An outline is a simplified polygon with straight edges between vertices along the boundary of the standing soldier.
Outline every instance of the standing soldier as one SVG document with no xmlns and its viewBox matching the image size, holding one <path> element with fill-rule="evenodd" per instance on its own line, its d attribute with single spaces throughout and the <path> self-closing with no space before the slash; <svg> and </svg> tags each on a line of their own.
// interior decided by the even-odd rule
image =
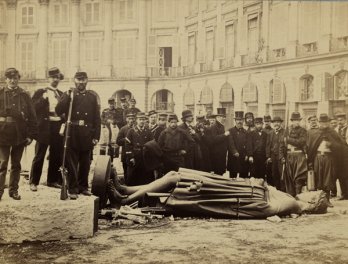
<svg viewBox="0 0 348 264">
<path fill-rule="evenodd" d="M 348 128 L 347 124 L 346 115 L 345 113 L 336 113 L 335 116 L 337 120 L 338 125 L 336 129 L 335 129 L 338 134 L 340 135 L 344 142 L 344 147 L 342 152 L 341 155 L 335 155 L 335 166 L 337 169 L 337 176 L 336 176 L 339 180 L 339 182 L 341 190 L 341 197 L 339 197 L 339 200 L 347 200 L 348 198 L 348 172 L 347 174 L 348 168 L 347 166 L 348 162 L 348 152 L 347 148 L 348 140 Z"/>
<path fill-rule="evenodd" d="M 35 109 L 38 122 L 38 134 L 36 138 L 35 155 L 32 164 L 30 176 L 30 189 L 33 191 L 37 191 L 37 186 L 39 183 L 42 172 L 43 164 L 47 149 L 49 146 L 49 160 L 47 176 L 47 186 L 51 187 L 60 188 L 62 180 L 59 168 L 62 163 L 63 143 L 63 138 L 59 133 L 62 124 L 64 120 L 62 116 L 58 116 L 55 109 L 59 99 L 62 96 L 63 92 L 58 89 L 59 82 L 65 78 L 58 68 L 55 67 L 48 70 L 49 87 L 37 90 L 33 95 L 32 99 Z"/>
<path fill-rule="evenodd" d="M 263 117 L 259 117 L 254 119 L 255 125 L 255 130 L 249 132 L 248 142 L 247 147 L 247 154 L 249 162 L 251 165 L 251 174 L 253 177 L 265 179 L 266 171 L 266 151 L 267 133 L 263 131 Z"/>
<path fill-rule="evenodd" d="M 126 183 L 127 181 L 127 175 L 128 177 L 127 170 L 127 163 L 125 147 L 125 141 L 128 131 L 133 127 L 135 120 L 135 116 L 131 113 L 127 115 L 127 120 L 126 118 L 127 124 L 121 128 L 118 134 L 116 142 L 118 145 L 122 147 L 121 154 L 121 160 L 123 167 L 124 173 L 124 178 Z"/>
<path fill-rule="evenodd" d="M 228 158 L 227 169 L 229 172 L 231 178 L 235 178 L 239 173 L 239 176 L 244 178 L 248 176 L 248 168 L 247 164 L 248 160 L 247 153 L 247 131 L 243 128 L 244 116 L 244 111 L 235 111 L 235 126 L 229 130 L 230 134 L 228 137 Z"/>
<path fill-rule="evenodd" d="M 154 180 L 154 176 L 153 171 L 148 171 L 144 163 L 143 152 L 145 143 L 153 139 L 153 135 L 149 129 L 145 127 L 145 121 L 146 117 L 144 112 L 138 112 L 136 119 L 136 126 L 130 129 L 127 134 L 125 141 L 125 147 L 128 167 L 127 168 L 127 185 L 133 186 L 147 184 Z"/>
<path fill-rule="evenodd" d="M 21 196 L 18 194 L 21 166 L 21 160 L 24 149 L 24 147 L 30 144 L 37 134 L 37 123 L 35 111 L 32 101 L 28 93 L 23 89 L 18 86 L 20 75 L 18 71 L 14 68 L 8 68 L 5 72 L 5 81 L 7 86 L 0 89 L 0 201 L 4 192 L 8 163 L 11 156 L 11 166 L 9 186 L 9 196 L 16 200 L 20 200 Z"/>
<path fill-rule="evenodd" d="M 188 150 L 185 156 L 185 163 L 184 167 L 190 169 L 196 169 L 194 166 L 195 157 L 197 154 L 197 144 L 199 140 L 199 138 L 193 126 L 192 127 L 193 119 L 193 115 L 191 111 L 189 110 L 184 110 L 182 113 L 182 124 L 178 127 L 188 132 L 194 140 L 193 144 L 190 140 L 184 143 L 188 144 L 187 149 Z"/>
<path fill-rule="evenodd" d="M 120 129 L 127 124 L 126 117 L 126 111 L 128 108 L 128 106 L 127 101 L 125 97 L 122 97 L 120 100 L 121 107 L 117 107 L 116 110 L 116 124 L 119 129 Z"/>
<path fill-rule="evenodd" d="M 335 184 L 334 173 L 334 153 L 342 153 L 343 145 L 343 140 L 330 126 L 329 122 L 329 118 L 327 114 L 321 114 L 319 118 L 319 128 L 313 133 L 309 134 L 308 143 L 308 163 L 310 168 L 314 168 L 315 183 L 316 189 L 325 191 L 328 201 L 329 201 L 330 197 L 330 192 Z M 328 205 L 332 207 L 330 201 Z"/>
<path fill-rule="evenodd" d="M 140 110 L 139 109 L 135 107 L 136 103 L 136 100 L 133 98 L 132 97 L 129 101 L 129 108 L 126 109 L 125 112 L 126 115 L 130 113 L 134 114 L 136 116 L 139 111 L 140 113 Z"/>
<path fill-rule="evenodd" d="M 267 139 L 266 150 L 267 164 L 270 164 L 272 169 L 271 176 L 268 180 L 269 184 L 275 187 L 279 190 L 284 190 L 284 184 L 281 178 L 282 172 L 282 165 L 279 154 L 280 150 L 281 141 L 285 140 L 284 139 L 284 130 L 281 125 L 283 121 L 281 118 L 276 116 L 272 121 L 274 128 L 269 135 Z"/>
<path fill-rule="evenodd" d="M 159 138 L 158 143 L 161 148 L 163 152 L 163 159 L 164 169 L 163 174 L 173 170 L 174 171 L 178 171 L 181 166 L 182 168 L 185 164 L 185 156 L 188 150 L 189 145 L 184 142 L 189 142 L 194 144 L 194 141 L 189 132 L 178 127 L 177 122 L 178 124 L 178 119 L 176 115 L 169 115 L 168 120 L 169 124 L 167 128 L 162 132 Z"/>
<path fill-rule="evenodd" d="M 96 93 L 90 90 L 86 90 L 88 79 L 86 72 L 76 72 L 75 77 L 74 75 L 76 89 L 71 89 L 61 97 L 56 107 L 56 111 L 58 115 L 65 114 L 67 117 L 71 98 L 71 93 L 73 93 L 73 100 L 71 120 L 71 126 L 68 150 L 67 153 L 68 183 L 69 194 L 71 199 L 77 199 L 77 194 L 81 193 L 88 196 L 92 194 L 88 189 L 88 176 L 90 168 L 90 158 L 92 149 L 98 142 L 100 137 L 101 127 L 100 107 Z"/>
<path fill-rule="evenodd" d="M 293 196 L 295 196 L 301 192 L 303 186 L 305 186 L 307 178 L 307 170 L 306 147 L 306 142 L 308 134 L 305 128 L 300 126 L 300 122 L 302 119 L 299 112 L 293 112 L 290 119 L 291 123 L 290 127 L 286 128 L 284 135 L 284 140 L 282 140 L 280 150 L 280 156 L 282 163 L 286 163 L 286 172 L 284 181 L 286 190 L 286 192 Z"/>
<path fill-rule="evenodd" d="M 210 131 L 210 150 L 211 160 L 213 172 L 216 174 L 223 175 L 226 171 L 226 157 L 227 153 L 228 137 L 230 134 L 230 132 L 225 130 L 224 124 L 226 119 L 226 108 L 217 108 L 216 120 L 215 124 L 211 126 Z"/>
</svg>

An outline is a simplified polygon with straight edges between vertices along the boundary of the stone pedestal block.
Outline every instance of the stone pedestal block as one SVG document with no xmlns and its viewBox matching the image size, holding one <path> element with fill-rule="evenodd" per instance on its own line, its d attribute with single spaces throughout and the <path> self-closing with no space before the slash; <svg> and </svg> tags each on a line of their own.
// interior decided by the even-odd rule
<svg viewBox="0 0 348 264">
<path fill-rule="evenodd" d="M 20 243 L 28 241 L 41 241 L 64 240 L 71 238 L 83 238 L 92 237 L 97 229 L 98 206 L 99 200 L 94 196 L 89 197 L 81 196 L 76 200 L 60 200 L 60 190 L 38 185 L 38 192 L 31 192 L 28 185 L 20 187 L 19 192 L 23 200 L 16 201 L 9 197 L 6 191 L 0 202 L 0 221 L 1 225 L 0 232 L 0 244 L 16 243 Z"/>
</svg>

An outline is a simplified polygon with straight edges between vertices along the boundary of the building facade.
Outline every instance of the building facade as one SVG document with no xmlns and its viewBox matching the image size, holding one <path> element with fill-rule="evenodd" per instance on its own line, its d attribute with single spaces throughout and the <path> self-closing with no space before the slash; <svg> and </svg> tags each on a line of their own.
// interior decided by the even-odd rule
<svg viewBox="0 0 348 264">
<path fill-rule="evenodd" d="M 102 103 L 106 105 L 107 99 L 113 95 L 117 100 L 123 96 L 137 98 L 138 107 L 144 110 L 172 111 L 179 113 L 184 109 L 190 109 L 197 114 L 204 114 L 220 107 L 227 107 L 229 125 L 233 125 L 233 114 L 235 110 L 251 111 L 260 116 L 267 114 L 285 116 L 286 109 L 299 111 L 305 116 L 327 111 L 330 115 L 339 110 L 347 111 L 348 87 L 348 1 L 281 1 L 189 0 L 0 0 L 0 68 L 1 76 L 7 67 L 16 66 L 22 74 L 22 86 L 31 91 L 46 85 L 46 72 L 49 67 L 58 66 L 66 76 L 61 85 L 66 89 L 74 83 L 72 77 L 77 70 L 85 70 L 89 76 L 89 87 L 100 94 Z"/>
</svg>

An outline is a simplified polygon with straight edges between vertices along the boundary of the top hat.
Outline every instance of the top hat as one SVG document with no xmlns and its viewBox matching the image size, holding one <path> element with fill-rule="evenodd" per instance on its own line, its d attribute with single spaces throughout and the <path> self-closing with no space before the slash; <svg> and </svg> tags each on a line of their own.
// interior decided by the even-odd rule
<svg viewBox="0 0 348 264">
<path fill-rule="evenodd" d="M 132 97 L 129 101 L 129 102 L 136 103 L 136 100 L 133 98 Z"/>
<path fill-rule="evenodd" d="M 16 76 L 18 76 L 20 79 L 20 75 L 18 70 L 14 68 L 9 68 L 7 69 L 6 69 L 4 74 L 6 78 L 12 78 Z"/>
<path fill-rule="evenodd" d="M 226 116 L 226 108 L 217 108 L 217 112 L 216 116 Z"/>
<path fill-rule="evenodd" d="M 340 117 L 346 118 L 346 114 L 343 112 L 337 112 L 337 114 L 336 112 L 334 116 L 337 118 Z"/>
<path fill-rule="evenodd" d="M 148 116 L 154 115 L 158 113 L 154 110 L 151 110 L 148 112 Z"/>
<path fill-rule="evenodd" d="M 327 114 L 323 113 L 324 114 L 320 114 L 319 118 L 319 122 L 329 122 L 330 120 L 329 116 Z"/>
<path fill-rule="evenodd" d="M 254 120 L 254 116 L 252 112 L 249 112 L 245 113 L 245 119 L 249 117 L 252 117 Z"/>
<path fill-rule="evenodd" d="M 179 121 L 178 120 L 178 119 L 177 115 L 173 114 L 170 114 L 168 117 L 168 122 L 172 121 L 173 120 Z"/>
<path fill-rule="evenodd" d="M 109 103 L 114 102 L 115 102 L 115 98 L 112 97 L 108 99 L 108 101 Z"/>
<path fill-rule="evenodd" d="M 261 117 L 256 117 L 254 120 L 255 123 L 263 123 L 263 118 Z"/>
<path fill-rule="evenodd" d="M 143 112 L 139 112 L 136 114 L 136 118 L 146 118 L 146 114 Z"/>
<path fill-rule="evenodd" d="M 64 78 L 64 76 L 57 67 L 53 67 L 49 69 L 48 70 L 48 77 L 57 77 L 61 80 L 65 79 Z"/>
<path fill-rule="evenodd" d="M 239 120 L 244 118 L 244 111 L 235 111 L 235 119 L 239 119 Z"/>
<path fill-rule="evenodd" d="M 192 110 L 184 110 L 182 113 L 182 119 L 184 119 L 188 117 L 192 117 L 193 115 L 191 111 Z"/>
<path fill-rule="evenodd" d="M 291 121 L 296 120 L 302 120 L 301 116 L 299 112 L 293 112 L 291 115 L 290 119 Z"/>
<path fill-rule="evenodd" d="M 276 116 L 275 116 L 272 121 L 273 122 L 282 122 L 284 121 L 280 118 L 282 117 Z"/>
<path fill-rule="evenodd" d="M 76 72 L 74 78 L 79 79 L 84 79 L 88 78 L 87 73 L 85 72 Z"/>
<path fill-rule="evenodd" d="M 272 120 L 271 116 L 269 115 L 265 115 L 264 117 L 264 121 L 267 122 L 271 122 Z"/>
<path fill-rule="evenodd" d="M 308 116 L 307 120 L 310 121 L 312 119 L 317 119 L 317 116 L 315 115 L 312 115 Z"/>
</svg>

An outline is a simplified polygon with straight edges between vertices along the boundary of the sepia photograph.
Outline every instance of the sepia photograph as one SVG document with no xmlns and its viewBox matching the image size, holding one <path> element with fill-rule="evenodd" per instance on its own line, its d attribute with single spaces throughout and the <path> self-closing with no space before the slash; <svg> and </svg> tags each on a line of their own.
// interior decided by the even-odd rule
<svg viewBox="0 0 348 264">
<path fill-rule="evenodd" d="M 194 263 L 215 264 L 233 263 L 250 264 L 276 263 L 291 264 L 343 264 L 348 262 L 348 0 L 0 0 L 0 264 L 140 263 L 145 264 Z"/>
</svg>

